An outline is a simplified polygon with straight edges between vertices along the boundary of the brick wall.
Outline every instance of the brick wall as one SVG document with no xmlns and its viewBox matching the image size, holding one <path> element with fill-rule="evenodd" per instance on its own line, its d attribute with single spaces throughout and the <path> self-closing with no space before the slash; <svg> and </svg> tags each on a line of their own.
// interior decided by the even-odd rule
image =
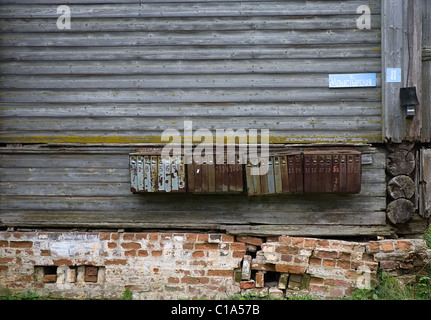
<svg viewBox="0 0 431 320">
<path fill-rule="evenodd" d="M 89 298 L 120 299 L 125 289 L 132 290 L 134 299 L 163 299 L 194 298 L 223 299 L 240 292 L 251 292 L 281 296 L 302 292 L 325 297 L 338 297 L 348 295 L 356 288 L 366 288 L 376 277 L 378 268 L 401 277 L 409 277 L 423 270 L 431 255 L 424 242 L 420 240 L 393 240 L 373 241 L 365 243 L 281 236 L 264 238 L 218 234 L 180 233 L 133 233 L 29 232 L 0 232 L 0 294 L 20 293 L 29 290 L 43 296 L 74 298 Z"/>
</svg>

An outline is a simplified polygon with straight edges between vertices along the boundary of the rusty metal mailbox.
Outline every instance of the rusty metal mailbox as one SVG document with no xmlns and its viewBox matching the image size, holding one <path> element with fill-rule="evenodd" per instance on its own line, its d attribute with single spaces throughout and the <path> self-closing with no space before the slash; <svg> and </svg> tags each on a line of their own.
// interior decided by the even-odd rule
<svg viewBox="0 0 431 320">
<path fill-rule="evenodd" d="M 304 150 L 304 193 L 359 193 L 361 190 L 361 175 L 362 171 L 361 158 L 361 153 L 353 149 L 327 149 L 311 150 Z"/>
<path fill-rule="evenodd" d="M 236 155 L 234 163 L 227 163 L 227 158 L 225 155 L 224 163 L 216 163 L 215 157 L 211 157 L 206 161 L 200 162 L 195 160 L 193 163 L 187 165 L 187 180 L 188 192 L 197 193 L 241 193 L 244 191 L 243 170 L 244 172 L 243 166 L 240 161 L 240 156 Z"/>
<path fill-rule="evenodd" d="M 173 156 L 168 159 L 163 159 L 160 155 L 156 155 L 157 152 L 146 152 L 154 154 L 148 154 L 138 152 L 129 155 L 131 186 L 131 191 L 135 193 L 168 192 L 186 192 L 186 176 L 184 160 L 184 156 Z"/>
<path fill-rule="evenodd" d="M 271 155 L 266 162 L 265 159 L 256 160 L 250 159 L 246 166 L 246 178 L 248 195 L 262 195 L 271 194 L 294 193 L 299 193 L 303 192 L 303 170 L 302 155 L 300 151 L 281 152 Z M 257 169 L 263 166 L 267 166 L 266 173 L 261 175 L 251 175 L 253 168 Z"/>
</svg>

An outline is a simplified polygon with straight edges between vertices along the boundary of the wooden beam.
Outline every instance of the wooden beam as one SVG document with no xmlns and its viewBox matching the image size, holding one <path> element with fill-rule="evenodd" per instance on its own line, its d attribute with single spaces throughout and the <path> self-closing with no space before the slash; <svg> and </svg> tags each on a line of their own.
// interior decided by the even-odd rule
<svg viewBox="0 0 431 320">
<path fill-rule="evenodd" d="M 424 113 L 429 111 L 429 106 L 421 104 L 417 106 L 415 118 L 411 119 L 406 119 L 405 111 L 400 104 L 400 88 L 416 86 L 419 101 L 421 102 L 422 98 L 422 26 L 424 6 L 424 0 L 383 0 L 382 5 L 382 88 L 383 116 L 383 134 L 386 140 L 398 143 L 404 140 L 417 141 L 421 141 L 428 136 L 429 138 L 429 133 L 424 133 L 423 127 Z M 401 69 L 401 77 L 400 81 L 392 82 L 393 80 L 387 77 L 387 72 L 388 68 L 397 68 Z"/>
</svg>

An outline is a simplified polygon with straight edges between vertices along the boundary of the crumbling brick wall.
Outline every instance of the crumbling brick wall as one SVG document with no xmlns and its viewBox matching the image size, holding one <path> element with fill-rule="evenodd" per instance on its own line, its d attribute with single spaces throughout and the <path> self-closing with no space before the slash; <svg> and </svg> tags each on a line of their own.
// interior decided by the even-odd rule
<svg viewBox="0 0 431 320">
<path fill-rule="evenodd" d="M 365 242 L 356 242 L 283 236 L 266 238 L 221 234 L 183 233 L 77 232 L 0 232 L 0 294 L 14 294 L 29 290 L 43 296 L 74 298 L 120 299 L 126 289 L 131 290 L 134 299 L 166 299 L 193 298 L 223 299 L 238 293 L 251 292 L 264 295 L 283 296 L 301 292 L 324 297 L 339 297 L 349 295 L 356 288 L 366 288 L 376 278 L 378 268 L 401 277 L 410 276 L 422 271 L 429 261 L 431 254 L 422 240 L 388 240 Z"/>
</svg>

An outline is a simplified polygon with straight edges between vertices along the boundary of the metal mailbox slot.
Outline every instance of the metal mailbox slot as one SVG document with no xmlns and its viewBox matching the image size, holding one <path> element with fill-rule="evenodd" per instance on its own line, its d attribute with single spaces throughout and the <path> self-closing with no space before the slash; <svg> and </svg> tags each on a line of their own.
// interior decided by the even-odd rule
<svg viewBox="0 0 431 320">
<path fill-rule="evenodd" d="M 135 193 L 162 192 L 185 192 L 186 189 L 184 157 L 172 157 L 168 160 L 162 159 L 162 156 L 152 155 L 131 154 L 129 157 L 131 181 L 131 191 Z"/>
</svg>

